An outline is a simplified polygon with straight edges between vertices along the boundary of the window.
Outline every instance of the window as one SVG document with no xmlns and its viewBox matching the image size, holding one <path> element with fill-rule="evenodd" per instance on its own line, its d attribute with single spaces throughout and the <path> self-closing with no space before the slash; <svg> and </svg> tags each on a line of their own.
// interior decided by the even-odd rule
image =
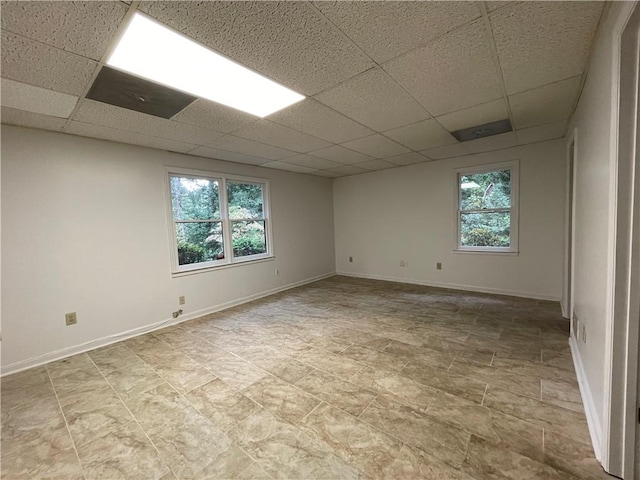
<svg viewBox="0 0 640 480">
<path fill-rule="evenodd" d="M 496 165 L 488 165 L 482 167 L 458 170 L 457 175 L 457 251 L 518 252 L 517 234 L 518 230 L 518 162 L 512 162 Z"/>
<path fill-rule="evenodd" d="M 168 174 L 171 206 L 171 235 L 173 246 L 173 269 L 174 273 L 196 270 L 266 258 L 271 257 L 268 205 L 268 184 L 266 180 L 231 177 L 223 175 L 173 171 Z"/>
</svg>

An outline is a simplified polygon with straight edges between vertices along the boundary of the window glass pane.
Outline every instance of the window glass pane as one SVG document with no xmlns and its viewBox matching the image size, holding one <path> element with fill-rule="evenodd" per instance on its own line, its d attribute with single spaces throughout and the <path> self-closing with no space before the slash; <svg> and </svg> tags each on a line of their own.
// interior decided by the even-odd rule
<svg viewBox="0 0 640 480">
<path fill-rule="evenodd" d="M 224 258 L 222 226 L 221 222 L 192 222 L 188 223 L 176 223 L 176 229 L 178 252 L 178 264 L 182 265 L 207 262 Z"/>
<path fill-rule="evenodd" d="M 233 252 L 235 257 L 239 257 L 258 254 L 266 253 L 266 233 L 264 221 L 231 221 L 232 234 Z"/>
<path fill-rule="evenodd" d="M 179 220 L 197 220 L 220 219 L 220 213 L 219 190 L 218 182 L 214 180 L 195 178 L 172 176 L 170 178 L 171 186 L 172 206 L 174 219 Z"/>
<path fill-rule="evenodd" d="M 241 183 L 233 183 L 229 182 L 227 185 L 229 216 L 230 219 L 255 219 L 264 218 L 263 213 L 263 185 L 259 184 Z"/>
<path fill-rule="evenodd" d="M 511 171 L 507 169 L 498 171 L 482 173 L 470 175 L 460 175 L 460 210 L 466 210 L 492 208 L 510 208 L 511 182 Z"/>
<path fill-rule="evenodd" d="M 461 213 L 460 223 L 461 245 L 467 247 L 471 246 L 494 247 L 510 247 L 510 212 L 487 212 L 485 213 Z"/>
</svg>

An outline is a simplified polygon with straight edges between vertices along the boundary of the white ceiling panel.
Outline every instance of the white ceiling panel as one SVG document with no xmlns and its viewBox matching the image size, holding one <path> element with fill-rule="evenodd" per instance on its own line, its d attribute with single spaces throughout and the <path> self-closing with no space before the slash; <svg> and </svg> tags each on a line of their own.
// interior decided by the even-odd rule
<svg viewBox="0 0 640 480">
<path fill-rule="evenodd" d="M 305 167 L 315 169 L 323 169 L 336 168 L 342 165 L 341 164 L 326 159 L 320 158 L 305 154 L 301 154 L 293 157 L 289 157 L 284 160 L 284 162 L 294 164 Z"/>
<path fill-rule="evenodd" d="M 397 156 L 385 158 L 384 160 L 400 166 L 408 165 L 430 161 L 431 159 L 424 156 L 418 153 L 414 152 L 409 153 Z"/>
<path fill-rule="evenodd" d="M 248 125 L 234 132 L 234 135 L 263 143 L 297 152 L 304 153 L 326 147 L 332 145 L 329 142 L 269 121 L 270 120 L 259 120 L 259 121 Z"/>
<path fill-rule="evenodd" d="M 81 95 L 87 86 L 98 64 L 94 61 L 8 32 L 2 31 L 1 44 L 1 54 L 2 76 L 17 81 L 73 95 Z"/>
<path fill-rule="evenodd" d="M 279 160 L 296 155 L 296 152 L 268 145 L 251 140 L 230 135 L 227 135 L 206 145 L 214 148 L 236 152 L 255 157 L 265 158 L 271 160 Z"/>
<path fill-rule="evenodd" d="M 434 119 L 427 120 L 384 132 L 385 135 L 414 150 L 421 150 L 455 143 L 458 141 L 448 132 Z"/>
<path fill-rule="evenodd" d="M 128 5 L 115 1 L 84 1 L 80 2 L 60 1 L 25 1 L 21 2 L 2 2 L 2 29 L 24 36 L 91 59 L 100 60 L 128 9 Z"/>
<path fill-rule="evenodd" d="M 29 112 L 63 118 L 68 118 L 71 114 L 78 100 L 77 96 L 62 93 L 18 82 L 6 78 L 1 80 L 1 100 L 2 106 L 9 107 Z"/>
<path fill-rule="evenodd" d="M 330 2 L 320 1 L 313 4 L 377 62 L 381 63 L 424 44 L 480 16 L 480 11 L 473 2 L 385 2 L 381 1 L 361 2 Z"/>
<path fill-rule="evenodd" d="M 380 134 L 376 134 L 374 135 L 343 143 L 342 146 L 371 156 L 375 158 L 381 158 L 398 155 L 410 152 L 409 149 L 395 142 Z"/>
<path fill-rule="evenodd" d="M 328 170 L 318 170 L 313 173 L 313 175 L 331 178 L 336 178 L 342 176 L 343 176 L 343 174 L 336 172 L 335 172 Z"/>
<path fill-rule="evenodd" d="M 282 170 L 299 173 L 311 173 L 317 171 L 317 169 L 306 167 L 288 163 L 276 161 L 272 161 L 274 162 L 270 162 L 260 165 L 264 167 Z"/>
<path fill-rule="evenodd" d="M 328 170 L 326 171 L 339 174 L 342 176 L 351 175 L 368 172 L 368 170 L 350 165 L 340 167 L 333 169 Z"/>
<path fill-rule="evenodd" d="M 399 165 L 380 159 L 375 159 L 377 160 L 372 160 L 354 165 L 357 167 L 362 168 L 368 170 L 381 170 L 391 168 L 395 168 Z"/>
<path fill-rule="evenodd" d="M 502 99 L 493 101 L 466 109 L 437 117 L 437 121 L 447 130 L 451 132 L 492 122 L 509 118 L 506 102 Z"/>
<path fill-rule="evenodd" d="M 61 131 L 67 121 L 61 118 L 48 116 L 21 110 L 19 110 L 2 106 L 0 116 L 3 124 L 7 124 L 54 131 Z"/>
<path fill-rule="evenodd" d="M 502 134 L 491 136 L 469 141 L 463 143 L 464 147 L 472 153 L 479 153 L 512 147 L 517 145 L 517 141 L 515 132 L 508 132 Z"/>
<path fill-rule="evenodd" d="M 316 96 L 316 99 L 355 120 L 375 130 L 387 130 L 428 118 L 429 114 L 424 109 L 387 75 L 376 67 L 333 88 Z"/>
<path fill-rule="evenodd" d="M 574 77 L 569 79 L 509 96 L 509 100 L 514 120 L 515 127 L 519 129 L 551 122 L 567 118 L 571 115 L 580 84 L 580 77 Z"/>
<path fill-rule="evenodd" d="M 254 165 L 261 165 L 270 161 L 267 159 L 225 150 L 202 146 L 200 146 L 187 153 L 194 155 L 215 159 L 247 164 Z"/>
<path fill-rule="evenodd" d="M 316 93 L 371 67 L 373 63 L 350 41 L 338 31 L 311 6 L 304 2 L 187 2 L 141 2 L 140 9 L 165 24 L 225 55 L 287 86 L 307 95 Z"/>
<path fill-rule="evenodd" d="M 172 120 L 179 122 L 198 126 L 226 133 L 230 133 L 237 129 L 259 120 L 259 118 L 247 113 L 205 99 L 199 98 L 173 117 Z"/>
<path fill-rule="evenodd" d="M 434 116 L 452 112 L 497 99 L 502 96 L 502 88 L 491 55 L 489 43 L 489 36 L 482 21 L 475 21 L 470 24 L 460 28 L 442 37 L 428 45 L 384 64 L 383 68 Z"/>
<path fill-rule="evenodd" d="M 458 143 L 449 145 L 430 149 L 423 150 L 420 153 L 426 156 L 431 159 L 435 160 L 458 157 L 468 155 L 471 153 L 463 146 L 465 145 Z"/>
<path fill-rule="evenodd" d="M 338 145 L 333 145 L 333 146 L 311 152 L 311 155 L 343 164 L 352 164 L 374 159 L 373 158 L 362 153 L 351 150 Z"/>
<path fill-rule="evenodd" d="M 177 141 L 156 137 L 101 126 L 73 121 L 65 127 L 65 132 L 70 134 L 89 137 L 130 144 L 177 152 L 185 153 L 194 148 L 195 145 Z"/>
<path fill-rule="evenodd" d="M 550 140 L 563 137 L 567 124 L 567 119 L 551 123 L 523 129 L 516 131 L 517 140 L 519 145 L 521 145 Z"/>
<path fill-rule="evenodd" d="M 563 2 L 525 2 L 497 11 L 490 17 L 501 66 L 508 94 L 526 90 L 581 74 L 584 69 L 591 42 L 603 8 L 603 2 L 561 1 Z"/>
<path fill-rule="evenodd" d="M 308 98 L 300 102 L 269 116 L 269 120 L 294 129 L 334 143 L 340 143 L 373 134 L 372 130 L 343 115 L 311 98 Z"/>
<path fill-rule="evenodd" d="M 75 121 L 108 127 L 153 136 L 165 138 L 198 145 L 208 143 L 222 137 L 224 133 L 216 132 L 191 125 L 180 123 L 154 116 L 83 98 L 74 116 Z"/>
</svg>

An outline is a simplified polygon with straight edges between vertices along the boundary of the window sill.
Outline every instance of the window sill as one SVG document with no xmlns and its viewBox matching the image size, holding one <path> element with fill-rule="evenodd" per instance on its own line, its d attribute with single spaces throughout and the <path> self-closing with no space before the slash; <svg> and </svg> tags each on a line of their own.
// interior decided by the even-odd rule
<svg viewBox="0 0 640 480">
<path fill-rule="evenodd" d="M 488 255 L 509 256 L 519 256 L 519 251 L 501 251 L 479 250 L 467 250 L 453 249 L 454 254 L 461 254 L 484 255 Z"/>
<path fill-rule="evenodd" d="M 176 278 L 191 275 L 204 273 L 247 265 L 273 261 L 275 260 L 275 255 L 270 255 L 272 256 L 237 261 L 233 263 L 229 263 L 188 270 L 176 271 L 171 271 L 171 277 Z"/>
</svg>

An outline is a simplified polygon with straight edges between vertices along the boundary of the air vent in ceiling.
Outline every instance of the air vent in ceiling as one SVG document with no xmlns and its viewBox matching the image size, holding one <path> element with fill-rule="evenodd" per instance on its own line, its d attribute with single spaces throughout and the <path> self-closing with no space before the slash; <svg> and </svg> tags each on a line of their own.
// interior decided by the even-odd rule
<svg viewBox="0 0 640 480">
<path fill-rule="evenodd" d="M 509 132 L 513 130 L 509 119 L 505 119 L 499 121 L 493 122 L 478 126 L 471 127 L 452 132 L 451 133 L 458 141 L 463 142 Z"/>
<path fill-rule="evenodd" d="M 172 117 L 194 101 L 196 97 L 108 67 L 102 67 L 89 92 L 87 98 L 120 107 L 168 119 Z"/>
</svg>

